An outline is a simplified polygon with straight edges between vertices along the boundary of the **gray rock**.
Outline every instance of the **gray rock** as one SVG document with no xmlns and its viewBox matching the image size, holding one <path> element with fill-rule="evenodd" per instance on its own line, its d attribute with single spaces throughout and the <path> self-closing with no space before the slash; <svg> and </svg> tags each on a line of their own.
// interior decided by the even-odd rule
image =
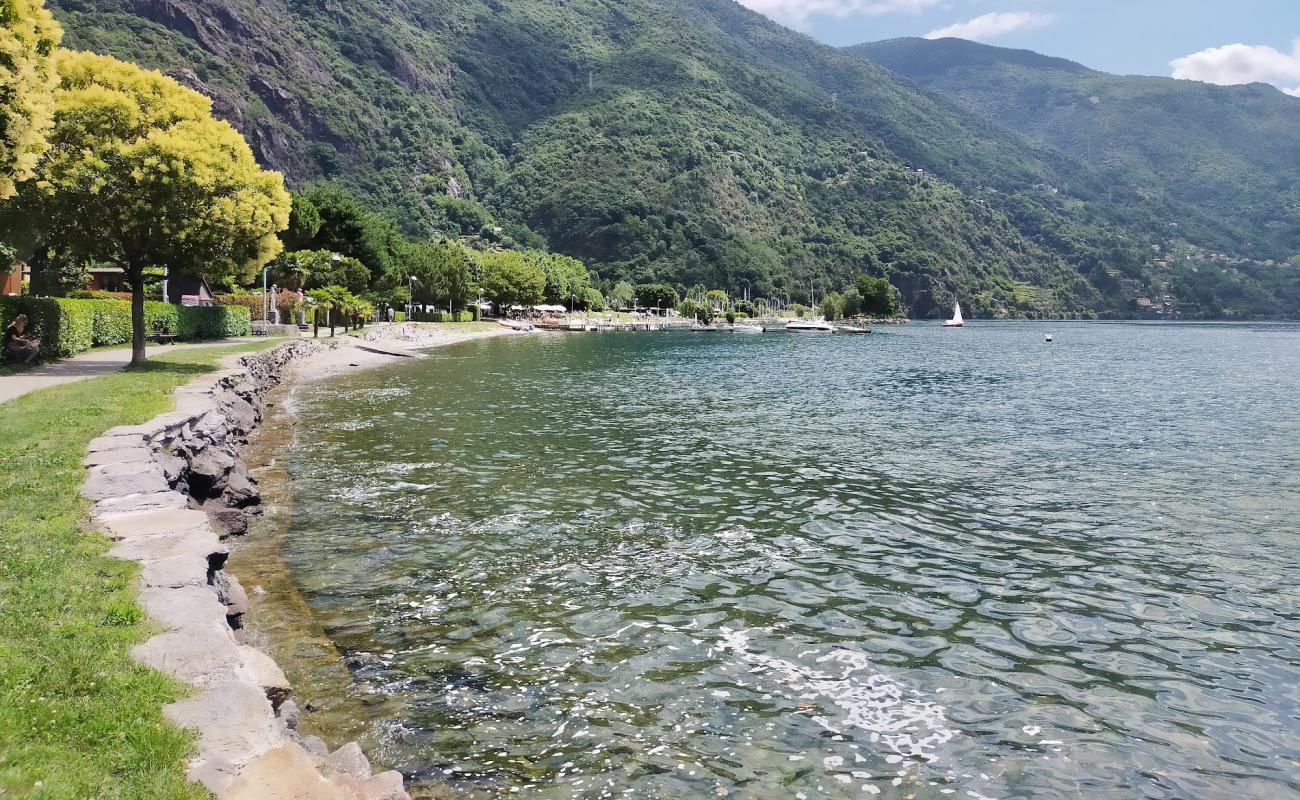
<svg viewBox="0 0 1300 800">
<path fill-rule="evenodd" d="M 235 681 L 255 683 L 248 674 L 246 662 L 229 629 L 220 631 L 208 626 L 198 628 L 169 631 L 152 638 L 132 649 L 131 654 L 138 662 L 196 686 L 212 686 Z"/>
<path fill-rule="evenodd" d="M 170 448 L 159 450 L 156 459 L 169 485 L 173 487 L 184 477 L 189 467 L 188 457 L 176 452 Z"/>
<path fill-rule="evenodd" d="M 255 428 L 260 418 L 255 408 L 245 400 L 236 396 L 232 396 L 228 401 L 220 404 L 223 414 L 228 419 L 230 432 L 237 436 L 245 436 Z"/>
<path fill-rule="evenodd" d="M 243 536 L 247 534 L 249 525 L 250 513 L 241 508 L 212 507 L 209 503 L 205 508 L 222 538 L 233 536 Z"/>
<path fill-rule="evenodd" d="M 222 800 L 366 800 L 355 791 L 334 781 L 327 781 L 317 770 L 314 758 L 305 750 L 294 743 L 285 743 L 261 755 L 243 771 L 222 796 Z"/>
<path fill-rule="evenodd" d="M 191 782 L 201 783 L 217 796 L 222 796 L 233 782 L 238 772 L 238 767 L 225 759 L 218 757 L 207 759 L 200 759 L 193 761 L 186 775 Z"/>
<path fill-rule="evenodd" d="M 163 559 L 145 564 L 141 571 L 140 579 L 144 589 L 163 588 L 202 587 L 208 590 L 208 563 L 206 558 L 192 555 L 183 555 Z"/>
<path fill-rule="evenodd" d="M 296 703 L 290 699 L 285 699 L 276 709 L 277 715 L 288 729 L 292 731 L 296 731 L 300 718 L 300 712 Z"/>
<path fill-rule="evenodd" d="M 82 461 L 82 465 L 86 467 L 103 466 L 128 463 L 133 464 L 148 464 L 154 460 L 152 451 L 142 446 L 137 447 L 127 447 L 94 451 L 90 452 Z"/>
<path fill-rule="evenodd" d="M 393 770 L 378 774 L 363 783 L 360 788 L 366 800 L 411 800 L 410 796 L 405 790 L 403 777 L 400 772 Z"/>
<path fill-rule="evenodd" d="M 165 534 L 186 535 L 211 531 L 207 516 L 201 511 L 187 509 L 181 510 L 164 509 L 142 512 L 105 514 L 98 517 L 96 521 L 99 527 L 112 539 L 121 540 L 139 537 L 147 537 Z"/>
<path fill-rule="evenodd" d="M 114 435 L 105 434 L 91 441 L 88 447 L 88 452 L 93 453 L 121 449 L 145 447 L 144 437 L 137 433 L 132 434 Z"/>
<path fill-rule="evenodd" d="M 167 491 L 171 488 L 160 468 L 152 459 L 151 454 L 147 460 L 90 467 L 86 481 L 82 484 L 81 493 L 87 500 L 98 501 Z"/>
<path fill-rule="evenodd" d="M 219 495 L 225 488 L 227 477 L 236 462 L 235 455 L 218 446 L 210 446 L 204 448 L 191 460 L 186 478 L 192 496 L 202 499 Z"/>
<path fill-rule="evenodd" d="M 225 608 L 211 588 L 205 585 L 191 587 L 147 589 L 138 596 L 140 604 L 150 618 L 166 631 L 197 631 L 206 630 L 216 634 L 223 634 Z"/>
<path fill-rule="evenodd" d="M 181 556 L 193 556 L 206 559 L 210 569 L 219 569 L 229 552 L 229 548 L 218 540 L 210 530 L 203 532 L 192 532 L 188 534 L 164 534 L 152 536 L 139 536 L 119 542 L 110 552 L 113 557 L 145 563 Z"/>
<path fill-rule="evenodd" d="M 328 756 L 326 760 L 327 766 L 334 775 L 346 775 L 361 780 L 368 780 L 371 776 L 371 769 L 368 760 L 359 746 L 356 742 L 349 742 Z"/>
<path fill-rule="evenodd" d="M 304 749 L 317 756 L 323 758 L 328 757 L 329 753 L 328 747 L 323 740 L 317 736 L 311 735 L 302 738 L 301 743 Z"/>
<path fill-rule="evenodd" d="M 246 613 L 249 609 L 249 603 L 247 595 L 237 578 L 222 571 L 214 576 L 213 585 L 216 590 L 218 599 L 224 604 L 226 616 L 238 616 Z"/>
<path fill-rule="evenodd" d="M 95 502 L 93 514 L 97 517 L 113 514 L 134 513 L 167 510 L 182 510 L 190 508 L 190 502 L 187 497 L 169 489 L 149 493 L 108 498 Z"/>
<path fill-rule="evenodd" d="M 192 764 L 190 775 L 218 794 L 228 789 L 232 771 L 244 766 L 275 746 L 277 738 L 275 718 L 269 702 L 259 688 L 246 683 L 232 681 L 211 686 L 195 696 L 166 706 L 163 713 L 172 723 L 198 731 L 198 753 Z"/>
<path fill-rule="evenodd" d="M 261 504 L 261 497 L 255 480 L 248 473 L 246 466 L 241 462 L 237 463 L 228 478 L 222 498 L 224 503 L 230 507 L 243 509 Z"/>
<path fill-rule="evenodd" d="M 283 672 L 271 657 L 253 647 L 245 646 L 241 650 L 250 673 L 257 684 L 261 687 L 274 708 L 278 709 L 291 695 L 291 687 Z"/>
</svg>

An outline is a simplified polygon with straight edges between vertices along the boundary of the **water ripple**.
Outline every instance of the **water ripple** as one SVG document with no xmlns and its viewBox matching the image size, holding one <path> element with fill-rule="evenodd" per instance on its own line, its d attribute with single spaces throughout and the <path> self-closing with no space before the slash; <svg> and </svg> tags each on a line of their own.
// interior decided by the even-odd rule
<svg viewBox="0 0 1300 800">
<path fill-rule="evenodd" d="M 1300 465 L 1300 331 L 1293 326 L 1052 325 L 1057 343 L 1044 348 L 1041 326 L 984 324 L 959 333 L 919 327 L 872 337 L 557 336 L 474 343 L 423 362 L 343 378 L 299 397 L 301 454 L 293 466 L 296 507 L 288 556 L 295 578 L 346 661 L 366 721 L 368 751 L 436 793 L 472 797 L 796 797 L 1183 798 L 1300 797 L 1300 496 L 1294 478 Z"/>
</svg>

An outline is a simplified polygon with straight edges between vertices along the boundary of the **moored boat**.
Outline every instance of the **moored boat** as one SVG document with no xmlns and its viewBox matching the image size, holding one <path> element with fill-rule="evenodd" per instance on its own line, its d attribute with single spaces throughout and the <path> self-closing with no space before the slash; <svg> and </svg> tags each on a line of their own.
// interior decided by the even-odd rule
<svg viewBox="0 0 1300 800">
<path fill-rule="evenodd" d="M 834 327 L 834 333 L 839 334 L 869 334 L 872 332 L 870 328 L 864 324 L 863 325 L 847 324 L 839 324 Z"/>
<path fill-rule="evenodd" d="M 801 319 L 793 320 L 786 324 L 785 329 L 788 332 L 805 333 L 834 333 L 834 326 L 820 318 L 807 320 Z"/>
<path fill-rule="evenodd" d="M 750 323 L 741 323 L 732 326 L 731 330 L 736 333 L 745 334 L 760 334 L 764 332 L 764 327 L 762 326 Z"/>
</svg>

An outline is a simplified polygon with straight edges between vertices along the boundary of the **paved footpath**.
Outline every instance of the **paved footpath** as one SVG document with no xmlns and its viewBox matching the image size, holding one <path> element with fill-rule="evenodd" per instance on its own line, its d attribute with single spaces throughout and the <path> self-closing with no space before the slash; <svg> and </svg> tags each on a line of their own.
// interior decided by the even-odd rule
<svg viewBox="0 0 1300 800">
<path fill-rule="evenodd" d="M 58 385 L 104 376 L 125 368 L 130 363 L 131 347 L 92 351 L 9 375 L 0 375 L 0 404 L 31 392 Z M 238 338 L 196 343 L 147 347 L 147 355 L 154 355 L 176 349 L 219 346 L 255 341 L 251 338 Z"/>
</svg>

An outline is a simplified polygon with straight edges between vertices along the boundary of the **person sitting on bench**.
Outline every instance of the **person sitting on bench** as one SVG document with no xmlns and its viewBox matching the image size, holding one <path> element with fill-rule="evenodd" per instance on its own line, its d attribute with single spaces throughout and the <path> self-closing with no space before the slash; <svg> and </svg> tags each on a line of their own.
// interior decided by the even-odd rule
<svg viewBox="0 0 1300 800">
<path fill-rule="evenodd" d="M 28 319 L 26 315 L 20 314 L 6 327 L 3 338 L 3 347 L 5 354 L 18 362 L 28 365 L 34 364 L 40 352 L 40 340 L 26 338 L 22 335 L 27 327 Z"/>
</svg>

